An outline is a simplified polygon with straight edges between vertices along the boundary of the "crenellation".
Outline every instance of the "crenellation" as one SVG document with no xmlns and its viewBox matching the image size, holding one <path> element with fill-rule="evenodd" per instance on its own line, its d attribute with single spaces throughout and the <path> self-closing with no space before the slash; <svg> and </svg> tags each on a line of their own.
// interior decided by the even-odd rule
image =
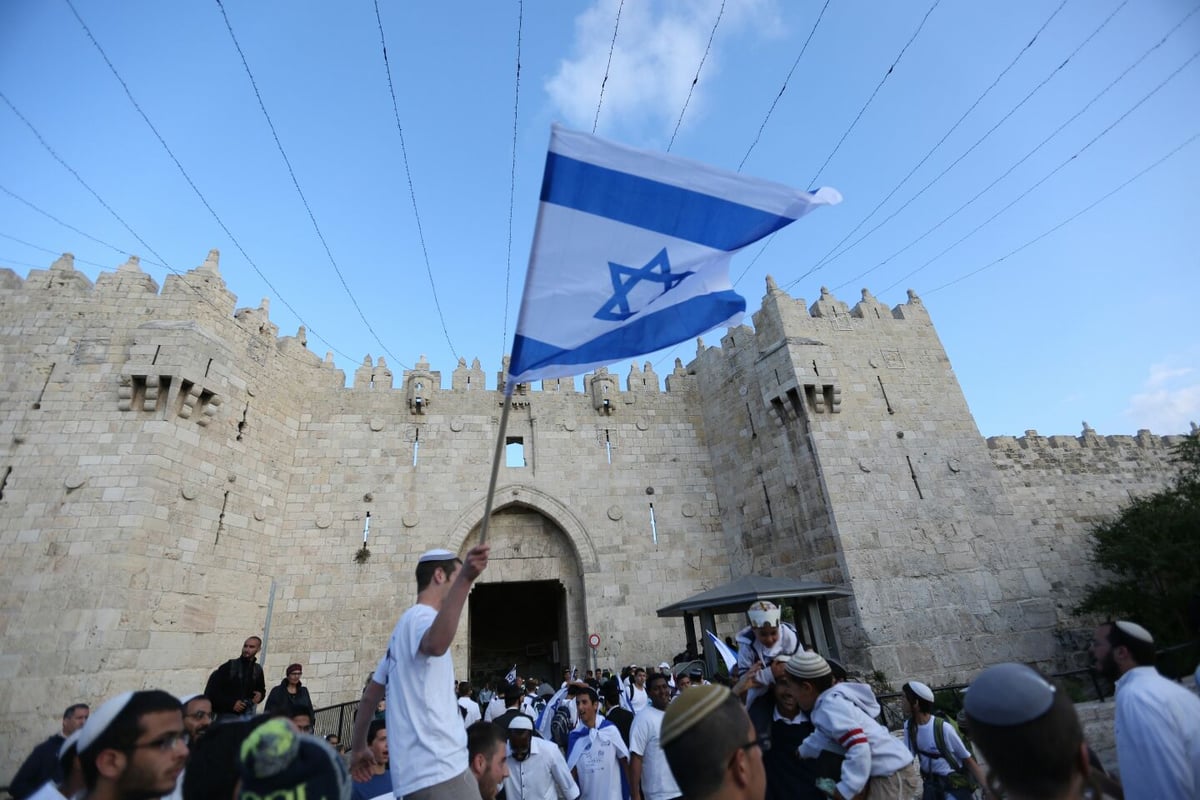
<svg viewBox="0 0 1200 800">
<path fill-rule="evenodd" d="M 27 279 L 0 269 L 0 473 L 9 468 L 0 503 L 0 676 L 10 683 L 10 702 L 0 705 L 0 784 L 12 768 L 13 743 L 33 738 L 53 697 L 92 699 L 143 684 L 188 692 L 251 631 L 264 629 L 273 586 L 268 674 L 292 660 L 306 664 L 318 706 L 354 698 L 394 624 L 396 609 L 410 602 L 415 555 L 435 545 L 463 551 L 476 539 L 499 425 L 502 379 L 490 390 L 479 360 L 458 359 L 447 388 L 423 355 L 397 382 L 384 358 L 365 357 L 348 388 L 341 368 L 309 351 L 306 330 L 280 337 L 266 303 L 236 310 L 214 250 L 200 267 L 156 286 L 134 257 L 88 287 L 74 279 L 69 257 Z M 752 571 L 844 585 L 853 596 L 829 604 L 841 653 L 853 666 L 897 677 L 923 670 L 929 681 L 963 681 L 985 662 L 1008 659 L 1069 667 L 1081 623 L 1070 612 L 1094 576 L 1086 545 L 1086 527 L 1175 474 L 1170 451 L 1180 436 L 1100 436 L 1085 423 L 1080 436 L 981 437 L 927 312 L 916 294 L 890 312 L 866 290 L 852 310 L 826 290 L 810 308 L 769 279 L 753 325 L 731 328 L 713 348 L 699 339 L 693 360 L 676 359 L 662 389 L 652 363 L 632 364 L 624 381 L 608 370 L 516 387 L 505 437 L 515 451 L 503 464 L 491 528 L 492 564 L 474 591 L 485 605 L 532 582 L 546 581 L 563 594 L 555 626 L 538 645 L 568 664 L 587 660 L 586 632 L 602 635 L 601 665 L 660 660 L 684 648 L 679 622 L 657 618 L 653 610 Z M 453 652 L 460 674 L 496 670 L 497 663 L 476 664 L 479 607 L 469 608 Z M 366 510 L 371 510 L 370 559 L 356 563 Z M 87 585 L 58 580 L 82 573 Z M 721 618 L 721 634 L 740 621 Z"/>
</svg>

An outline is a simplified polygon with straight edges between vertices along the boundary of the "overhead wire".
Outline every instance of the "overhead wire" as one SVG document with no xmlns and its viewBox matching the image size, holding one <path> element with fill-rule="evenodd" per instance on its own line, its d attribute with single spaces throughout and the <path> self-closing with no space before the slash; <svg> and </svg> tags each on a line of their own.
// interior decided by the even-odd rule
<svg viewBox="0 0 1200 800">
<path fill-rule="evenodd" d="M 920 294 L 928 296 L 976 275 L 999 264 L 1050 235 L 1102 203 L 1157 167 L 1200 138 L 1200 131 L 1196 131 L 1186 140 L 1169 152 L 1093 202 L 1045 231 L 1002 256 L 982 266 L 955 278 L 930 290 L 925 290 Z"/>
<path fill-rule="evenodd" d="M 725 7 L 725 0 L 722 0 L 717 17 L 712 29 L 704 52 L 702 56 L 695 75 L 689 89 L 666 150 L 669 154 L 672 148 L 687 109 L 689 105 L 702 70 L 710 52 L 715 35 L 722 18 Z"/>
<path fill-rule="evenodd" d="M 0 185 L 0 191 L 6 194 L 36 212 L 64 227 L 88 239 L 127 257 L 134 254 L 100 239 L 64 221 L 3 185 Z M 147 263 L 166 268 L 165 266 L 149 259 L 141 259 L 142 263 Z"/>
<path fill-rule="evenodd" d="M 870 268 L 834 288 L 841 288 L 857 281 L 878 269 L 917 244 L 968 207 L 990 190 L 1036 153 L 1104 96 L 1157 49 L 1178 29 L 1178 25 L 1140 56 L 1076 112 L 990 183 L 968 200 L 923 233 Z M 1163 87 L 1198 56 L 1198 52 L 1142 98 L 1074 155 L 1073 159 L 1089 147 Z M 899 280 L 903 280 L 932 263 L 940 255 Z M 1072 159 L 1067 160 L 1054 171 L 1060 169 Z"/>
<path fill-rule="evenodd" d="M 857 124 L 900 62 L 905 53 L 918 36 L 933 12 L 942 0 L 935 0 L 926 12 L 920 23 L 906 42 L 865 103 L 820 167 L 808 183 L 809 188 L 814 188 L 823 172 Z"/>
<path fill-rule="evenodd" d="M 882 208 L 896 193 L 929 159 L 974 110 L 1033 46 L 1044 31 L 1063 9 L 1069 0 L 1062 0 L 1018 53 L 961 115 L 919 161 L 908 172 L 849 232 L 818 260 L 817 264 L 800 278 L 806 277 L 818 269 L 848 240 Z"/>
<path fill-rule="evenodd" d="M 306 328 L 314 337 L 332 348 L 332 344 L 309 325 L 299 313 L 288 301 L 249 255 L 236 237 L 218 214 L 179 160 L 151 120 L 134 97 L 129 87 L 73 4 L 72 0 L 64 0 L 72 13 L 124 91 L 125 95 L 159 142 L 195 194 L 239 252 L 254 271 L 276 297 Z"/>
<path fill-rule="evenodd" d="M 815 34 L 818 27 L 832 0 L 825 1 L 798 55 L 793 63 L 778 92 L 767 111 L 752 142 L 738 165 L 737 172 L 740 173 L 746 161 L 760 140 L 763 132 L 771 117 L 776 106 L 786 90 L 794 72 L 798 66 Z"/>
<path fill-rule="evenodd" d="M 438 295 L 424 235 L 415 192 L 415 188 L 403 133 L 387 51 L 386 40 L 382 24 L 378 0 L 374 0 L 374 6 L 380 38 L 382 54 L 401 150 L 417 231 L 436 312 L 447 344 L 455 360 L 459 357 L 450 337 Z"/>
<path fill-rule="evenodd" d="M 58 257 L 62 255 L 62 250 L 56 250 L 32 243 L 6 233 L 0 232 L 0 237 L 4 238 L 35 250 L 41 251 Z M 112 266 L 80 258 L 76 256 L 74 261 L 103 269 L 107 269 Z"/>
<path fill-rule="evenodd" d="M 364 325 L 381 348 L 396 364 L 400 361 L 386 346 L 369 321 L 349 286 L 332 252 L 303 191 L 290 161 L 283 147 L 244 53 L 237 38 L 223 4 L 223 0 L 215 0 L 226 27 L 249 80 L 255 96 L 294 186 L 306 211 L 328 259 L 343 288 Z"/>
<path fill-rule="evenodd" d="M 249 334 L 254 335 L 253 331 L 214 303 L 188 280 L 187 274 L 175 268 L 116 212 L 114 208 L 69 164 L 58 153 L 32 123 L 12 102 L 3 91 L 0 91 L 0 98 L 26 126 L 50 156 L 72 175 L 83 188 L 149 252 L 157 259 L 160 264 L 180 278 L 183 284 L 189 289 L 202 301 Z M 325 339 L 321 338 L 332 351 L 353 362 L 352 357 L 337 349 Z M 293 356 L 287 356 L 302 364 L 312 365 Z"/>
<path fill-rule="evenodd" d="M 818 270 L 843 256 L 894 218 L 928 190 L 987 139 L 1056 75 L 1096 36 L 1104 29 L 1115 15 L 1127 4 L 1129 0 L 1123 0 L 1080 44 L 1041 81 L 988 130 L 937 175 L 886 217 L 846 247 L 832 256 L 828 254 L 803 274 L 786 284 L 784 288 L 790 288 Z"/>
<path fill-rule="evenodd" d="M 926 268 L 991 222 L 1063 169 L 1113 129 L 1193 62 L 1200 57 L 1199 49 L 1188 59 L 1165 79 L 1075 153 L 1062 162 L 1051 171 L 986 220 L 917 268 L 903 276 L 884 290 L 888 290 Z"/>
<path fill-rule="evenodd" d="M 598 124 L 598 119 L 604 97 L 605 90 L 615 49 L 615 43 L 617 38 L 622 10 L 623 10 L 624 0 L 620 0 L 618 7 L 606 66 L 600 89 L 599 98 L 595 114 L 593 125 L 592 134 L 595 134 Z"/>
<path fill-rule="evenodd" d="M 512 236 L 515 199 L 515 179 L 517 156 L 519 99 L 520 93 L 521 52 L 523 21 L 523 0 L 518 0 L 518 14 L 513 117 L 512 154 L 510 173 L 510 193 L 508 215 L 504 302 L 504 320 L 502 333 L 501 354 L 507 352 L 508 345 L 507 328 L 509 307 L 512 258 Z"/>
</svg>

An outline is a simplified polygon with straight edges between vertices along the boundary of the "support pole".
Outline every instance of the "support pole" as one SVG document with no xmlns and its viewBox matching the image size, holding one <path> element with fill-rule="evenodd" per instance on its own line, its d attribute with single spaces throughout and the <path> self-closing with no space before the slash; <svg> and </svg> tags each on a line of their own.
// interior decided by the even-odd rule
<svg viewBox="0 0 1200 800">
<path fill-rule="evenodd" d="M 490 519 L 492 510 L 500 463 L 505 445 L 505 437 L 511 402 L 511 395 L 509 391 L 509 383 L 506 387 L 492 467 L 485 503 L 483 518 L 481 523 L 479 545 L 486 543 Z"/>
</svg>

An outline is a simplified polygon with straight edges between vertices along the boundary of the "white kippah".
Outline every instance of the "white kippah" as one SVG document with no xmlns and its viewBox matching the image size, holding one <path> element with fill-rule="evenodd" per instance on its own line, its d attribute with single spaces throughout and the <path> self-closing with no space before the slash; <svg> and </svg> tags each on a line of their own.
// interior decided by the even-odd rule
<svg viewBox="0 0 1200 800">
<path fill-rule="evenodd" d="M 186 709 L 186 706 L 193 700 L 199 697 L 204 697 L 203 693 L 193 693 L 191 694 L 185 695 L 180 698 L 180 703 L 182 707 Z"/>
<path fill-rule="evenodd" d="M 910 681 L 906 684 L 917 697 L 930 702 L 934 702 L 934 694 L 930 687 L 924 683 L 917 681 Z"/>
<path fill-rule="evenodd" d="M 419 557 L 418 563 L 424 563 L 434 561 L 445 561 L 457 558 L 456 554 L 448 550 L 440 548 L 436 548 L 426 552 Z"/>
<path fill-rule="evenodd" d="M 522 714 L 514 716 L 509 722 L 507 727 L 509 731 L 517 731 L 522 730 L 533 731 L 533 726 L 532 722 L 528 716 Z"/>
<path fill-rule="evenodd" d="M 1154 643 L 1153 637 L 1147 629 L 1140 625 L 1134 622 L 1121 620 L 1123 621 L 1117 621 L 1113 624 L 1122 631 L 1126 635 L 1143 642 L 1150 644 Z"/>
<path fill-rule="evenodd" d="M 134 691 L 128 691 L 111 698 L 90 714 L 88 720 L 80 730 L 76 741 L 77 751 L 81 753 L 85 751 L 105 732 L 115 719 L 126 707 L 134 695 Z"/>
<path fill-rule="evenodd" d="M 774 604 L 768 601 L 758 601 L 749 608 L 747 613 L 752 627 L 757 628 L 768 626 L 778 626 L 780 615 L 780 609 Z"/>
</svg>

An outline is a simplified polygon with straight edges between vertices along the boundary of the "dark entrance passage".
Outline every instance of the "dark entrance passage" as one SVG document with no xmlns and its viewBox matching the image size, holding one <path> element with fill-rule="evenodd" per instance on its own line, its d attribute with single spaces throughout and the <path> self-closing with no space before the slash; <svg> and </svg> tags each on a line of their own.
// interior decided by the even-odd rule
<svg viewBox="0 0 1200 800">
<path fill-rule="evenodd" d="M 568 635 L 566 619 L 565 588 L 558 580 L 476 584 L 469 597 L 469 668 L 471 681 L 478 687 L 491 678 L 502 678 L 515 664 L 521 676 L 533 675 L 557 687 L 561 673 L 561 660 L 566 658 Z"/>
</svg>

